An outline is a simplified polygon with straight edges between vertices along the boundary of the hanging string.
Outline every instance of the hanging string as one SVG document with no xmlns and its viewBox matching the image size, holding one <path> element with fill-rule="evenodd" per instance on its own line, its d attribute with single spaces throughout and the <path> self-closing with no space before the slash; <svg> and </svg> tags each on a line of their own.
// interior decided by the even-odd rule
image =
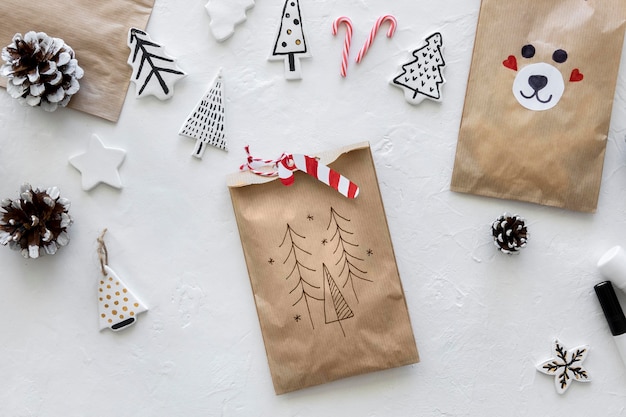
<svg viewBox="0 0 626 417">
<path fill-rule="evenodd" d="M 249 146 L 245 146 L 245 150 L 248 156 L 247 159 L 247 163 L 240 166 L 240 171 L 249 171 L 257 175 L 267 177 L 278 176 L 278 164 L 285 159 L 290 156 L 284 153 L 277 159 L 265 159 L 257 158 L 253 157 L 250 153 Z"/>
<path fill-rule="evenodd" d="M 107 231 L 106 227 L 97 239 L 98 245 L 97 251 L 101 267 L 102 274 L 106 276 L 105 266 L 108 265 L 108 252 L 106 246 L 104 242 L 104 236 Z"/>
</svg>

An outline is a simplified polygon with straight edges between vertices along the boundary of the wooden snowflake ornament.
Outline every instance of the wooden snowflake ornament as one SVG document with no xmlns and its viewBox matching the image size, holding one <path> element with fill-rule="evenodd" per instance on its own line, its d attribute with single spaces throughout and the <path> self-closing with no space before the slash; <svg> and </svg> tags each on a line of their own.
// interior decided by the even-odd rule
<svg viewBox="0 0 626 417">
<path fill-rule="evenodd" d="M 128 60 L 128 64 L 133 68 L 131 79 L 136 85 L 136 97 L 139 98 L 149 95 L 153 95 L 159 99 L 163 100 L 171 98 L 174 92 L 173 87 L 176 82 L 186 76 L 186 73 L 179 68 L 176 64 L 175 59 L 166 54 L 163 47 L 152 40 L 149 34 L 136 28 L 131 28 L 129 31 L 127 44 L 131 50 Z"/>
<path fill-rule="evenodd" d="M 591 380 L 587 371 L 582 365 L 587 356 L 590 348 L 586 345 L 567 350 L 559 340 L 555 340 L 553 344 L 553 350 L 555 357 L 537 365 L 536 368 L 539 372 L 555 377 L 554 381 L 556 390 L 559 394 L 563 394 L 570 386 L 572 381 L 585 382 L 590 382 Z"/>
</svg>

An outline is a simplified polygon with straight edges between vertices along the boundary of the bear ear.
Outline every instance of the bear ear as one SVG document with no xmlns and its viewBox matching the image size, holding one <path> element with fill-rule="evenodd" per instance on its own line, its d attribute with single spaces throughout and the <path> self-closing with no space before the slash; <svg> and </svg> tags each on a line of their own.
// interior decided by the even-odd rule
<svg viewBox="0 0 626 417">
<path fill-rule="evenodd" d="M 578 68 L 573 69 L 570 76 L 570 82 L 578 82 L 583 80 L 584 76 L 579 70 Z"/>
<path fill-rule="evenodd" d="M 515 71 L 517 71 L 517 61 L 515 56 L 511 55 L 507 58 L 507 59 L 503 61 L 503 65 L 506 67 Z"/>
</svg>

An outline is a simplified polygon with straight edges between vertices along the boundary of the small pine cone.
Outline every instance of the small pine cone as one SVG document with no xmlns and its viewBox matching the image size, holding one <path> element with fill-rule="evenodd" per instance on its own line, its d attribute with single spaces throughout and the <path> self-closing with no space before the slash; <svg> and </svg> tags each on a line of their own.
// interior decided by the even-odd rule
<svg viewBox="0 0 626 417">
<path fill-rule="evenodd" d="M 506 254 L 517 254 L 520 249 L 526 246 L 527 240 L 529 236 L 525 222 L 523 218 L 517 215 L 512 216 L 507 213 L 505 213 L 492 223 L 492 234 L 495 246 L 502 252 Z"/>
<path fill-rule="evenodd" d="M 19 250 L 25 258 L 37 258 L 43 253 L 51 255 L 55 254 L 58 248 L 69 243 L 68 229 L 73 222 L 68 213 L 70 203 L 67 199 L 61 198 L 58 187 L 52 187 L 45 190 L 34 189 L 28 184 L 24 184 L 20 189 L 20 198 L 15 200 L 5 199 L 0 204 L 0 245 L 9 245 L 12 249 Z"/>
<path fill-rule="evenodd" d="M 77 93 L 80 87 L 78 80 L 83 77 L 85 71 L 78 65 L 75 55 L 74 50 L 61 39 L 50 37 L 45 33 L 30 31 L 23 36 L 19 33 L 15 34 L 10 45 L 3 48 L 1 56 L 5 62 L 0 68 L 0 75 L 8 77 L 7 86 L 7 92 L 22 103 L 32 106 L 40 106 L 47 111 L 54 111 L 59 106 L 65 107 L 73 95 Z"/>
</svg>

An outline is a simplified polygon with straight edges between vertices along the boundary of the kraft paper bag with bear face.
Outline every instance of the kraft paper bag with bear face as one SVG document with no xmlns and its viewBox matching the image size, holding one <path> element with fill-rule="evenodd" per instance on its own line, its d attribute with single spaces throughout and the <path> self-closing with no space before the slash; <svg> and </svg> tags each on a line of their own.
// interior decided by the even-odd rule
<svg viewBox="0 0 626 417">
<path fill-rule="evenodd" d="M 118 120 L 130 82 L 131 68 L 127 63 L 130 50 L 127 45 L 128 32 L 131 27 L 145 29 L 155 0 L 56 0 L 52 1 L 36 0 L 27 1 L 19 0 L 1 0 L 0 5 L 0 49 L 10 44 L 15 33 L 24 34 L 29 31 L 44 32 L 50 36 L 63 39 L 75 52 L 79 65 L 85 70 L 85 75 L 80 81 L 80 90 L 69 102 L 68 107 L 115 122 Z M 0 76 L 0 85 L 6 87 L 6 79 Z"/>
<path fill-rule="evenodd" d="M 229 186 L 275 391 L 280 394 L 354 375 L 416 363 L 419 358 L 393 250 L 369 145 L 365 143 L 317 155 L 319 164 L 326 165 L 359 186 L 357 198 L 348 198 L 304 172 L 294 172 L 291 186 L 285 186 L 276 178 L 263 178 L 250 172 L 239 173 L 229 178 Z M 346 185 L 343 190 L 349 194 L 355 189 Z M 338 189 L 345 180 L 339 180 Z"/>
<path fill-rule="evenodd" d="M 596 211 L 611 113 L 624 36 L 626 13 L 626 2 L 622 0 L 482 0 L 470 73 L 451 184 L 451 190 L 485 196 L 525 201 L 587 212 Z"/>
</svg>

